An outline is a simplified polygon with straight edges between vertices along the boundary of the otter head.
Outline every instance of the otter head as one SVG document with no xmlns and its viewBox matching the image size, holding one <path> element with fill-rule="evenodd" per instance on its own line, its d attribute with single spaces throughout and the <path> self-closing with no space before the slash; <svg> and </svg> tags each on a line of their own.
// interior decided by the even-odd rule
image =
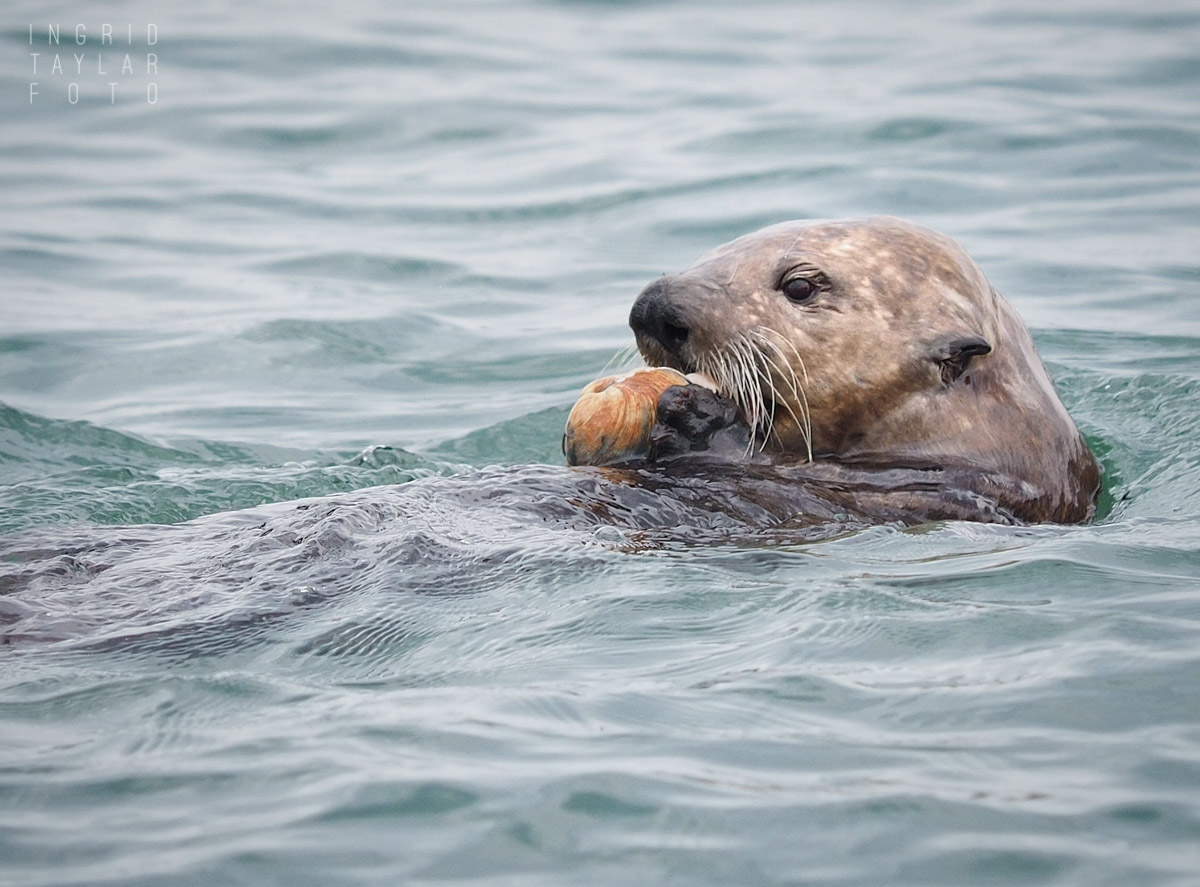
<svg viewBox="0 0 1200 887">
<path fill-rule="evenodd" d="M 629 319 L 645 361 L 711 376 L 722 393 L 738 403 L 760 446 L 779 455 L 891 466 L 967 468 L 1005 481 L 1023 518 L 1030 520 L 1082 520 L 1092 513 L 1099 477 L 1097 465 L 1057 396 L 1022 322 L 957 243 L 932 231 L 897 219 L 878 218 L 849 222 L 779 224 L 739 238 L 702 257 L 687 270 L 652 282 L 636 300 Z"/>
</svg>

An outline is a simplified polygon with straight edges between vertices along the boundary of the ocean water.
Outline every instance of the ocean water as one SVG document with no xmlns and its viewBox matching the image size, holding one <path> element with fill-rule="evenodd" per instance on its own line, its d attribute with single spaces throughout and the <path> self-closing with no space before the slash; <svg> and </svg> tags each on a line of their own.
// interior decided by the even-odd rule
<svg viewBox="0 0 1200 887">
<path fill-rule="evenodd" d="M 1200 879 L 1200 3 L 611 3 L 605 2 L 64 4 L 16 0 L 0 13 L 0 516 L 0 814 L 0 884 L 397 884 L 1192 885 Z M 461 474 L 485 484 L 494 466 L 560 464 L 559 435 L 574 395 L 632 341 L 625 318 L 640 287 L 727 239 L 779 220 L 880 214 L 908 217 L 958 238 L 1026 319 L 1067 405 L 1105 466 L 1101 514 L 1091 526 L 1008 528 L 959 523 L 873 528 L 807 544 L 679 544 L 639 551 L 457 510 L 428 493 L 419 520 L 401 521 L 395 503 Z M 264 527 L 293 533 L 286 551 Z"/>
</svg>

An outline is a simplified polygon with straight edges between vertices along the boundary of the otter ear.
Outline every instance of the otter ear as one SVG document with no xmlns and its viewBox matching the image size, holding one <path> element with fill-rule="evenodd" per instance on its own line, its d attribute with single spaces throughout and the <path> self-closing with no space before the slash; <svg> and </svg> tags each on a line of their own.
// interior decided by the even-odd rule
<svg viewBox="0 0 1200 887">
<path fill-rule="evenodd" d="M 934 353 L 933 358 L 939 366 L 943 384 L 951 384 L 963 375 L 973 357 L 990 353 L 992 347 L 986 340 L 977 336 L 966 336 L 948 340 Z"/>
</svg>

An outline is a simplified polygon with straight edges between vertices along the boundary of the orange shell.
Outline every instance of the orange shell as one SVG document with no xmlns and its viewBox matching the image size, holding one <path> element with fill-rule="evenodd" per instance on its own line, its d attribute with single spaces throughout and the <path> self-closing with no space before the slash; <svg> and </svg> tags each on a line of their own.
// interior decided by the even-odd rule
<svg viewBox="0 0 1200 887">
<path fill-rule="evenodd" d="M 681 372 L 665 367 L 643 367 L 626 374 L 606 377 L 594 381 L 585 387 L 568 418 L 562 446 L 569 465 L 607 465 L 648 454 L 650 432 L 656 420 L 658 398 L 670 387 L 688 385 L 688 380 Z"/>
</svg>

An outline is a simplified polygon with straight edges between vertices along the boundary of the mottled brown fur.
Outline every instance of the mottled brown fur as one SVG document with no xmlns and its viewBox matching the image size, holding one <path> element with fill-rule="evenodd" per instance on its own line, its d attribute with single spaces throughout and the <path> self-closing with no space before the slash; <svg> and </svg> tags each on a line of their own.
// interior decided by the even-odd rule
<svg viewBox="0 0 1200 887">
<path fill-rule="evenodd" d="M 848 222 L 784 223 L 741 237 L 712 251 L 683 272 L 665 277 L 646 288 L 630 318 L 646 362 L 690 372 L 707 369 L 712 359 L 737 338 L 773 336 L 781 342 L 771 362 L 764 363 L 764 386 L 774 389 L 774 410 L 762 420 L 768 448 L 782 459 L 808 455 L 845 464 L 969 470 L 1023 521 L 1081 521 L 1092 516 L 1099 484 L 1099 467 L 1057 396 L 1024 324 L 960 246 L 945 236 L 899 219 L 875 218 Z M 781 284 L 798 268 L 822 284 L 812 301 L 797 304 L 784 295 Z M 790 394 L 797 382 L 803 398 Z"/>
</svg>

